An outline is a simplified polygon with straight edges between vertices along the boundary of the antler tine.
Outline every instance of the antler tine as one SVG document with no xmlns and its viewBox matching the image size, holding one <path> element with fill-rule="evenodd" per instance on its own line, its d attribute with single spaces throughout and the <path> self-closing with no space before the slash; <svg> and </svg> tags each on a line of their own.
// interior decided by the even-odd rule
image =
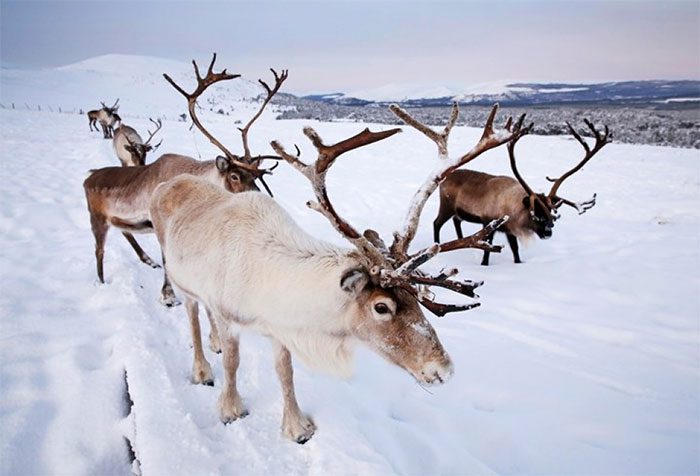
<svg viewBox="0 0 700 476">
<path fill-rule="evenodd" d="M 356 135 L 330 146 L 325 145 L 316 131 L 310 127 L 305 127 L 303 131 L 306 136 L 310 139 L 319 152 L 319 157 L 315 164 L 315 167 L 318 173 L 325 173 L 337 158 L 342 154 L 349 151 L 387 138 L 397 133 L 401 132 L 401 128 L 395 128 L 384 131 L 376 132 L 372 132 L 367 128 Z"/>
<path fill-rule="evenodd" d="M 455 102 L 452 107 L 449 119 L 446 125 L 441 133 L 436 132 L 431 128 L 423 124 L 408 114 L 409 113 L 394 103 L 388 108 L 403 121 L 423 134 L 437 144 L 440 158 L 447 158 L 448 154 L 447 145 L 449 135 L 459 116 L 459 108 L 457 103 Z"/>
<path fill-rule="evenodd" d="M 270 68 L 275 80 L 275 84 L 273 88 L 270 88 L 266 82 L 261 79 L 257 80 L 265 89 L 267 93 L 266 97 L 258 111 L 243 128 L 238 128 L 241 133 L 244 152 L 244 160 L 249 163 L 253 163 L 248 142 L 248 133 L 251 126 L 260 116 L 272 98 L 278 91 L 288 76 L 288 70 L 283 70 L 280 76 L 274 69 Z"/>
<path fill-rule="evenodd" d="M 566 199 L 560 197 L 556 197 L 557 202 L 556 206 L 557 208 L 563 204 L 565 204 L 577 210 L 578 214 L 581 215 L 587 211 L 595 206 L 597 197 L 597 193 L 594 193 L 591 199 L 581 202 L 576 203 Z"/>
<path fill-rule="evenodd" d="M 511 130 L 494 131 L 493 124 L 498 108 L 498 104 L 494 105 L 486 121 L 481 138 L 477 144 L 467 153 L 456 159 L 449 159 L 447 152 L 447 140 L 451 129 L 458 117 L 458 107 L 456 102 L 453 106 L 450 118 L 442 134 L 439 134 L 410 116 L 407 112 L 396 105 L 392 105 L 390 109 L 407 124 L 415 128 L 435 142 L 438 147 L 438 157 L 441 163 L 437 171 L 431 173 L 415 194 L 411 202 L 402 231 L 394 233 L 394 240 L 390 249 L 392 257 L 400 262 L 405 262 L 408 258 L 408 248 L 416 233 L 421 213 L 429 197 L 450 173 L 469 162 L 488 150 L 520 137 L 528 132 L 530 126 L 522 128 L 523 115 L 519 125 Z M 512 124 L 512 120 L 505 123 L 508 125 Z"/>
<path fill-rule="evenodd" d="M 595 143 L 592 149 L 577 131 L 573 128 L 569 122 L 566 122 L 567 127 L 576 140 L 581 144 L 585 151 L 584 157 L 578 164 L 558 178 L 553 179 L 546 176 L 547 180 L 554 183 L 548 195 L 549 198 L 553 200 L 557 198 L 557 192 L 562 183 L 569 177 L 578 171 L 607 144 L 612 141 L 612 134 L 606 124 L 602 135 L 588 119 L 584 119 L 584 122 L 591 131 L 595 139 Z"/>
<path fill-rule="evenodd" d="M 237 166 L 253 173 L 260 173 L 257 168 L 249 164 L 238 159 L 238 157 L 232 153 L 205 128 L 199 120 L 196 113 L 196 102 L 198 98 L 208 87 L 217 82 L 221 81 L 234 79 L 242 76 L 238 74 L 228 74 L 224 68 L 220 73 L 214 73 L 213 69 L 216 58 L 216 53 L 213 53 L 213 57 L 208 69 L 207 74 L 204 78 L 201 77 L 198 66 L 195 60 L 192 61 L 197 81 L 197 87 L 192 93 L 188 93 L 173 80 L 169 75 L 164 73 L 163 76 L 177 91 L 187 99 L 190 116 L 195 125 L 210 142 L 222 151 L 227 158 Z"/>
<path fill-rule="evenodd" d="M 442 317 L 448 313 L 469 310 L 480 306 L 479 302 L 468 304 L 463 305 L 445 304 L 438 303 L 433 301 L 426 298 L 422 298 L 418 300 L 421 304 L 438 317 Z"/>
<path fill-rule="evenodd" d="M 401 129 L 397 128 L 379 132 L 372 132 L 366 129 L 354 136 L 332 145 L 325 145 L 316 131 L 308 127 L 304 129 L 304 134 L 311 140 L 318 152 L 318 157 L 312 165 L 307 165 L 299 159 L 299 154 L 295 156 L 287 153 L 278 141 L 271 142 L 272 148 L 286 161 L 307 178 L 311 183 L 318 202 L 308 201 L 307 206 L 325 216 L 336 230 L 344 237 L 353 244 L 375 265 L 387 265 L 387 257 L 369 239 L 362 235 L 350 224 L 338 215 L 328 197 L 326 185 L 326 173 L 337 157 L 346 152 L 387 138 L 401 131 Z"/>
</svg>

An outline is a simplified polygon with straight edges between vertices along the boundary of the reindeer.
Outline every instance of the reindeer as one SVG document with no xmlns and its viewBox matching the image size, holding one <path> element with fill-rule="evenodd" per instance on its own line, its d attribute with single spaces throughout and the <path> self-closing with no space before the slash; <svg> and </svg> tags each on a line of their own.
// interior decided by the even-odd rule
<svg viewBox="0 0 700 476">
<path fill-rule="evenodd" d="M 548 194 L 535 193 L 522 177 L 517 168 L 515 158 L 515 146 L 520 137 L 530 132 L 532 124 L 522 129 L 525 133 L 507 144 L 511 168 L 516 178 L 505 176 L 496 176 L 472 170 L 455 170 L 440 186 L 440 203 L 438 215 L 433 223 L 435 243 L 440 241 L 440 228 L 451 217 L 458 237 L 462 238 L 461 220 L 484 225 L 499 216 L 507 215 L 511 218 L 496 231 L 505 233 L 516 264 L 521 262 L 518 247 L 518 238 L 528 238 L 535 234 L 541 239 L 551 238 L 554 223 L 559 217 L 558 209 L 564 204 L 575 208 L 580 216 L 596 204 L 596 194 L 587 201 L 575 203 L 557 195 L 558 189 L 565 180 L 579 170 L 608 143 L 612 141 L 612 134 L 606 125 L 603 132 L 598 131 L 590 121 L 583 120 L 596 140 L 592 149 L 576 130 L 567 122 L 568 129 L 585 150 L 585 155 L 577 165 L 557 179 L 547 178 L 553 185 Z M 484 250 L 481 265 L 488 266 L 490 251 Z M 487 239 L 491 243 L 493 239 L 492 233 Z"/>
<path fill-rule="evenodd" d="M 131 233 L 153 233 L 148 207 L 151 196 L 157 185 L 181 174 L 189 174 L 198 176 L 232 193 L 258 189 L 255 181 L 260 180 L 266 190 L 271 193 L 263 177 L 274 169 L 262 169 L 259 164 L 266 159 L 280 159 L 276 156 L 261 155 L 253 157 L 248 146 L 247 136 L 249 128 L 281 86 L 287 76 L 286 70 L 279 76 L 274 70 L 276 84 L 271 90 L 268 86 L 268 95 L 257 115 L 241 130 L 245 152 L 242 157 L 236 156 L 204 128 L 196 114 L 196 100 L 212 83 L 241 77 L 237 74 L 228 74 L 225 69 L 220 73 L 212 73 L 216 57 L 214 53 L 206 78 L 201 78 L 195 62 L 195 69 L 198 86 L 192 94 L 186 93 L 165 74 L 165 79 L 187 98 L 190 116 L 197 127 L 224 155 L 208 161 L 199 161 L 190 157 L 174 154 L 165 154 L 152 163 L 139 167 L 107 167 L 93 171 L 83 183 L 94 237 L 97 274 L 100 282 L 104 284 L 103 260 L 106 235 L 111 226 L 119 228 L 141 261 L 153 268 L 161 267 L 143 251 Z M 168 279 L 167 273 L 164 273 L 164 280 L 160 299 L 161 303 L 169 307 L 179 304 Z"/>
<path fill-rule="evenodd" d="M 148 130 L 149 136 L 145 144 L 139 134 L 132 127 L 123 124 L 115 131 L 113 139 L 113 145 L 115 152 L 123 167 L 134 166 L 141 166 L 145 165 L 146 154 L 151 150 L 155 151 L 161 144 L 162 140 L 154 146 L 150 145 L 150 141 L 154 136 L 162 127 L 162 122 L 159 118 L 157 122 L 150 118 L 149 120 L 157 127 L 152 133 Z"/>
<path fill-rule="evenodd" d="M 219 400 L 219 417 L 224 424 L 248 415 L 236 387 L 236 374 L 239 363 L 239 331 L 249 330 L 271 337 L 275 347 L 277 373 L 281 383 L 284 400 L 282 431 L 285 437 L 303 445 L 315 432 L 315 423 L 298 409 L 293 382 L 292 353 L 312 367 L 347 376 L 351 368 L 353 341 L 360 341 L 413 376 L 421 385 L 443 384 L 453 374 L 453 364 L 419 305 L 438 315 L 474 308 L 478 303 L 456 305 L 437 303 L 427 286 L 442 287 L 473 298 L 480 283 L 452 279 L 458 270 L 444 270 L 434 277 L 417 268 L 441 252 L 470 247 L 500 251 L 483 239 L 506 220 L 496 220 L 474 235 L 411 253 L 407 250 L 416 233 L 420 214 L 430 195 L 451 170 L 522 134 L 518 128 L 494 132 L 492 125 L 498 107 L 494 107 L 478 144 L 461 158 L 449 159 L 446 154 L 447 135 L 458 117 L 457 105 L 442 136 L 446 148 L 438 171 L 430 175 L 413 197 L 402 232 L 396 232 L 389 248 L 373 229 L 361 234 L 335 211 L 326 191 L 326 173 L 341 154 L 395 135 L 400 129 L 377 132 L 365 131 L 335 144 L 327 146 L 312 128 L 303 129 L 319 153 L 315 163 L 308 165 L 289 153 L 275 140 L 271 148 L 311 182 L 317 201 L 306 204 L 323 215 L 354 248 L 340 248 L 306 234 L 277 203 L 263 194 L 252 192 L 231 195 L 195 176 L 182 175 L 158 186 L 153 194 L 150 214 L 172 281 L 184 294 L 192 332 L 194 352 L 193 382 L 213 381 L 211 368 L 202 351 L 197 305 L 201 302 L 212 312 L 222 340 L 225 381 Z M 428 129 L 411 118 L 407 123 Z"/>
<path fill-rule="evenodd" d="M 94 127 L 94 131 L 99 131 L 99 130 L 97 126 L 97 121 L 99 120 L 100 110 L 91 110 L 87 112 L 87 116 L 89 120 L 89 126 L 91 133 L 93 130 L 93 125 Z"/>
<path fill-rule="evenodd" d="M 121 117 L 116 112 L 119 108 L 118 103 L 120 98 L 118 98 L 113 106 L 109 107 L 102 101 L 101 103 L 103 107 L 101 109 L 97 110 L 88 111 L 87 115 L 91 132 L 94 125 L 96 131 L 97 129 L 95 122 L 99 121 L 101 127 L 103 132 L 103 139 L 112 138 L 114 126 L 121 121 Z"/>
</svg>

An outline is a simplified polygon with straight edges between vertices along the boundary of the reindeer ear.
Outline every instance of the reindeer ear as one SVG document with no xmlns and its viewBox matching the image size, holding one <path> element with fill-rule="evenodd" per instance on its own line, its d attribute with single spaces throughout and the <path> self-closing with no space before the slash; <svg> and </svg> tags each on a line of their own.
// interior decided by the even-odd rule
<svg viewBox="0 0 700 476">
<path fill-rule="evenodd" d="M 222 173 L 226 173 L 229 167 L 229 161 L 226 157 L 222 156 L 217 156 L 216 159 L 216 165 L 218 170 Z"/>
<path fill-rule="evenodd" d="M 355 296 L 359 294 L 366 286 L 369 280 L 367 273 L 363 269 L 357 268 L 352 268 L 345 271 L 342 276 L 340 282 L 340 286 L 342 290 Z"/>
</svg>

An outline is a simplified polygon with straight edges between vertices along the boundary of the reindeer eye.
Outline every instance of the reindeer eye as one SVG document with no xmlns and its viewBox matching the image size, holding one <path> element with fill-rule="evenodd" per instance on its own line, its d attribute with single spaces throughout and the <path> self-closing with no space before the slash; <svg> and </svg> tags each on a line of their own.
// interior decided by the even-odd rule
<svg viewBox="0 0 700 476">
<path fill-rule="evenodd" d="M 389 308 L 386 304 L 382 303 L 379 303 L 375 304 L 374 309 L 377 313 L 381 314 L 385 314 L 390 312 Z"/>
<path fill-rule="evenodd" d="M 231 180 L 236 181 L 236 182 L 240 181 L 240 177 L 236 174 L 235 173 L 230 175 Z"/>
</svg>

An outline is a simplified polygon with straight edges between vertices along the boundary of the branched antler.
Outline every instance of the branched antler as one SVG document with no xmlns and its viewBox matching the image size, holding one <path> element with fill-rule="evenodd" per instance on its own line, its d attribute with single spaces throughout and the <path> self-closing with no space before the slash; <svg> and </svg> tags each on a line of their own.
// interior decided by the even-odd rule
<svg viewBox="0 0 700 476">
<path fill-rule="evenodd" d="M 595 145 L 591 148 L 578 132 L 573 128 L 569 122 L 566 123 L 568 129 L 575 139 L 581 144 L 585 151 L 584 157 L 578 164 L 558 178 L 554 178 L 546 177 L 547 180 L 554 183 L 547 197 L 558 207 L 564 204 L 575 208 L 581 215 L 594 206 L 596 202 L 596 194 L 590 199 L 584 202 L 576 203 L 557 196 L 557 192 L 562 183 L 569 177 L 577 172 L 594 156 L 606 145 L 612 141 L 612 133 L 606 124 L 602 133 L 596 129 L 592 122 L 584 118 L 584 122 L 591 132 L 595 140 Z"/>
<path fill-rule="evenodd" d="M 103 102 L 101 102 L 103 108 L 111 113 L 117 112 L 115 111 L 119 109 L 118 102 L 119 104 L 119 99 L 118 97 L 113 106 L 109 107 Z"/>
<path fill-rule="evenodd" d="M 155 135 L 162 127 L 162 122 L 160 118 L 156 121 L 149 117 L 149 121 L 153 123 L 156 127 L 154 131 L 152 132 L 148 129 L 149 136 L 145 143 L 145 145 L 149 145 L 151 140 Z M 162 143 L 162 138 L 161 141 L 156 145 L 151 148 L 154 152 Z"/>
<path fill-rule="evenodd" d="M 248 142 L 248 133 L 251 126 L 260 116 L 265 108 L 272 98 L 279 90 L 283 83 L 288 78 L 288 70 L 282 70 L 280 76 L 274 69 L 270 69 L 274 76 L 275 82 L 274 86 L 270 88 L 267 83 L 260 79 L 257 81 L 266 89 L 266 97 L 258 111 L 243 128 L 238 128 L 241 133 L 244 151 L 244 158 L 248 163 L 252 163 L 255 159 L 262 160 L 261 158 L 252 158 Z M 265 156 L 262 158 L 270 158 L 279 159 L 279 157 Z"/>
<path fill-rule="evenodd" d="M 214 53 L 205 77 L 202 78 L 196 61 L 192 61 L 197 82 L 197 87 L 192 93 L 188 93 L 173 80 L 169 75 L 164 73 L 163 76 L 178 92 L 186 98 L 191 119 L 195 125 L 209 141 L 223 152 L 225 156 L 237 166 L 252 172 L 257 172 L 256 168 L 239 160 L 239 157 L 232 153 L 203 126 L 198 117 L 196 111 L 196 102 L 199 97 L 210 86 L 218 82 L 234 79 L 242 76 L 238 74 L 229 74 L 225 69 L 218 73 L 214 73 L 213 69 L 216 59 L 216 53 Z"/>
</svg>

